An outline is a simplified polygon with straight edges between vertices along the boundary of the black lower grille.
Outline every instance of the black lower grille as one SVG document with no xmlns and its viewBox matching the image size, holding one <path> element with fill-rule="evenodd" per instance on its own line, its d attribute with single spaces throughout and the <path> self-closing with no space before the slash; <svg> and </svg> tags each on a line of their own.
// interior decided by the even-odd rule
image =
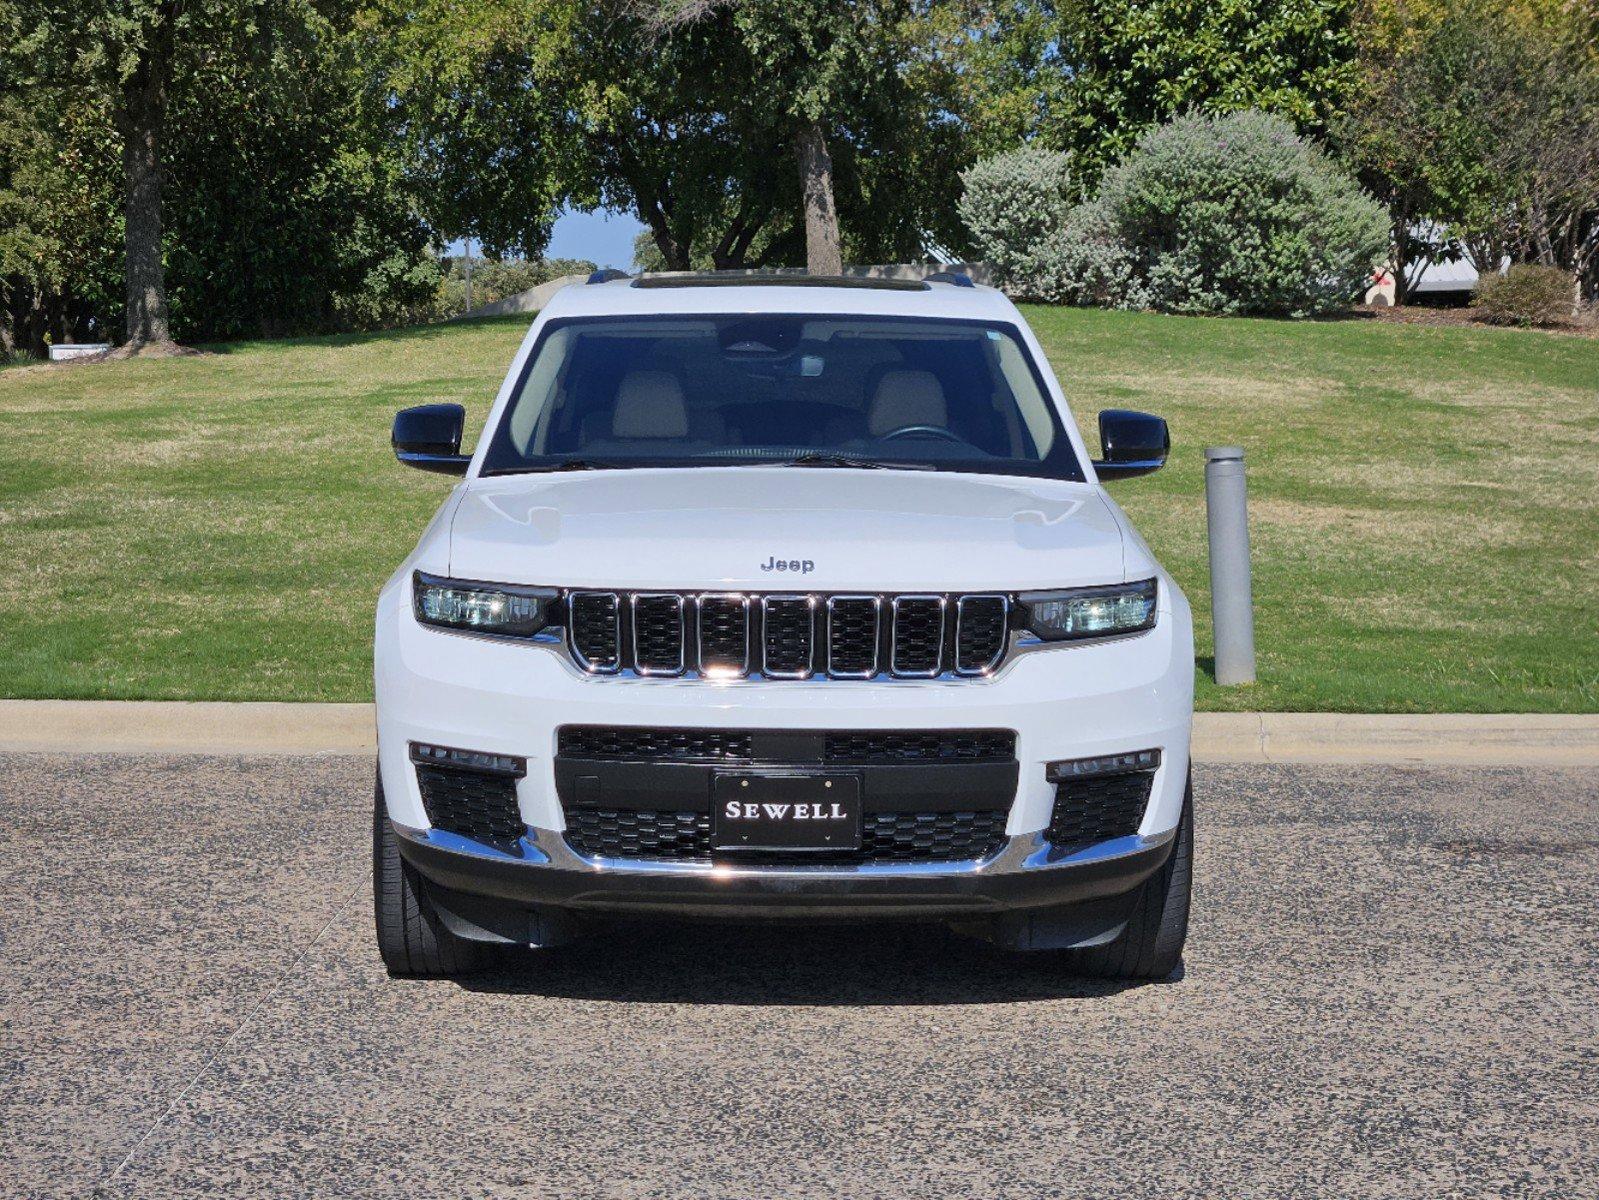
<svg viewBox="0 0 1599 1200">
<path fill-rule="evenodd" d="M 683 860 L 696 861 L 709 858 L 710 828 L 708 814 L 680 811 L 588 809 L 567 812 L 566 841 L 575 852 L 594 857 Z"/>
<path fill-rule="evenodd" d="M 863 827 L 862 861 L 961 861 L 986 858 L 1004 846 L 1007 813 L 995 811 L 924 813 L 886 813 L 867 816 Z"/>
<path fill-rule="evenodd" d="M 824 761 L 843 763 L 900 763 L 1006 761 L 1014 757 L 1015 733 L 1007 730 L 941 730 L 937 731 L 833 731 L 825 736 Z"/>
<path fill-rule="evenodd" d="M 696 761 L 742 763 L 779 760 L 796 766 L 808 761 L 856 765 L 958 762 L 1005 762 L 1015 758 L 1015 732 L 995 729 L 783 731 L 782 737 L 787 753 L 776 757 L 758 752 L 757 740 L 764 736 L 761 731 L 672 727 L 561 726 L 557 753 L 573 759 L 682 762 Z M 794 752 L 803 743 L 809 754 Z"/>
<path fill-rule="evenodd" d="M 432 827 L 481 842 L 508 852 L 516 852 L 525 828 L 517 806 L 515 778 L 506 775 L 420 765 L 416 769 L 423 804 Z"/>
<path fill-rule="evenodd" d="M 1147 771 L 1066 781 L 1058 784 L 1048 839 L 1057 849 L 1075 849 L 1120 837 L 1137 834 L 1150 796 L 1154 773 Z"/>
<path fill-rule="evenodd" d="M 575 758 L 638 761 L 713 761 L 746 762 L 752 758 L 751 734 L 747 731 L 682 728 L 584 726 L 563 726 L 558 734 L 558 753 Z"/>
<path fill-rule="evenodd" d="M 729 856 L 729 861 L 781 862 L 790 865 L 851 865 L 879 862 L 946 862 L 982 859 L 998 851 L 1005 843 L 1006 812 L 903 813 L 866 814 L 860 850 L 835 853 L 800 852 Z M 592 857 L 654 859 L 674 861 L 712 862 L 710 819 L 707 814 L 688 811 L 582 809 L 568 812 L 567 844 L 577 853 Z"/>
</svg>

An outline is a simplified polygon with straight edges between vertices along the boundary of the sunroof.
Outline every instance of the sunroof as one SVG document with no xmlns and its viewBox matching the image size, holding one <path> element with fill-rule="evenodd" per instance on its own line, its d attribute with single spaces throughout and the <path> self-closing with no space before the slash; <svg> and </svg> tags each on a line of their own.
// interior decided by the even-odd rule
<svg viewBox="0 0 1599 1200">
<path fill-rule="evenodd" d="M 791 274 L 713 274 L 650 275 L 633 279 L 631 286 L 637 288 L 743 287 L 752 286 L 817 287 L 901 291 L 925 291 L 931 289 L 925 281 L 854 276 L 826 276 Z"/>
</svg>

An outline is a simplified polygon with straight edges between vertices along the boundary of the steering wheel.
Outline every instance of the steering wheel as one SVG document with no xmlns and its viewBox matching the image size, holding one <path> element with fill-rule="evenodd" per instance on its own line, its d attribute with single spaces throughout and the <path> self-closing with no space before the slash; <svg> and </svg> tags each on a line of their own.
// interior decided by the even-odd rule
<svg viewBox="0 0 1599 1200">
<path fill-rule="evenodd" d="M 879 436 L 881 440 L 891 440 L 912 436 L 928 436 L 955 443 L 963 443 L 964 439 L 945 427 L 928 424 L 913 424 L 897 428 Z"/>
</svg>

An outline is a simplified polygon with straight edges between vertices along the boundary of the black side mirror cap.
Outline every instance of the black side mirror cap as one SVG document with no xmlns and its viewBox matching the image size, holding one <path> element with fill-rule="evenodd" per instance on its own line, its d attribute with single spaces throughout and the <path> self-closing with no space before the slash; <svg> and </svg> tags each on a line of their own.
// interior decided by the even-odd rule
<svg viewBox="0 0 1599 1200">
<path fill-rule="evenodd" d="M 1161 468 L 1169 455 L 1170 437 L 1166 420 L 1151 414 L 1129 410 L 1111 409 L 1098 414 L 1103 460 L 1092 463 L 1101 481 L 1145 475 Z"/>
<path fill-rule="evenodd" d="M 465 422 L 465 408 L 458 404 L 429 404 L 407 408 L 398 412 L 393 422 L 392 443 L 396 457 L 401 463 L 427 471 L 453 475 L 465 475 L 472 456 L 459 453 Z"/>
</svg>

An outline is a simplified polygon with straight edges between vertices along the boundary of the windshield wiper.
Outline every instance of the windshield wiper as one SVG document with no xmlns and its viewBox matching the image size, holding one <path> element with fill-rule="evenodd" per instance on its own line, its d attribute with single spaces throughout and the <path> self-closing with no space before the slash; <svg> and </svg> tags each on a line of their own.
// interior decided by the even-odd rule
<svg viewBox="0 0 1599 1200">
<path fill-rule="evenodd" d="M 624 469 L 624 465 L 600 460 L 573 457 L 552 464 L 532 466 L 524 469 L 528 472 L 557 472 Z"/>
<path fill-rule="evenodd" d="M 921 463 L 888 463 L 829 452 L 812 451 L 784 461 L 780 465 L 798 467 L 834 467 L 874 469 L 934 470 L 933 465 Z"/>
</svg>

